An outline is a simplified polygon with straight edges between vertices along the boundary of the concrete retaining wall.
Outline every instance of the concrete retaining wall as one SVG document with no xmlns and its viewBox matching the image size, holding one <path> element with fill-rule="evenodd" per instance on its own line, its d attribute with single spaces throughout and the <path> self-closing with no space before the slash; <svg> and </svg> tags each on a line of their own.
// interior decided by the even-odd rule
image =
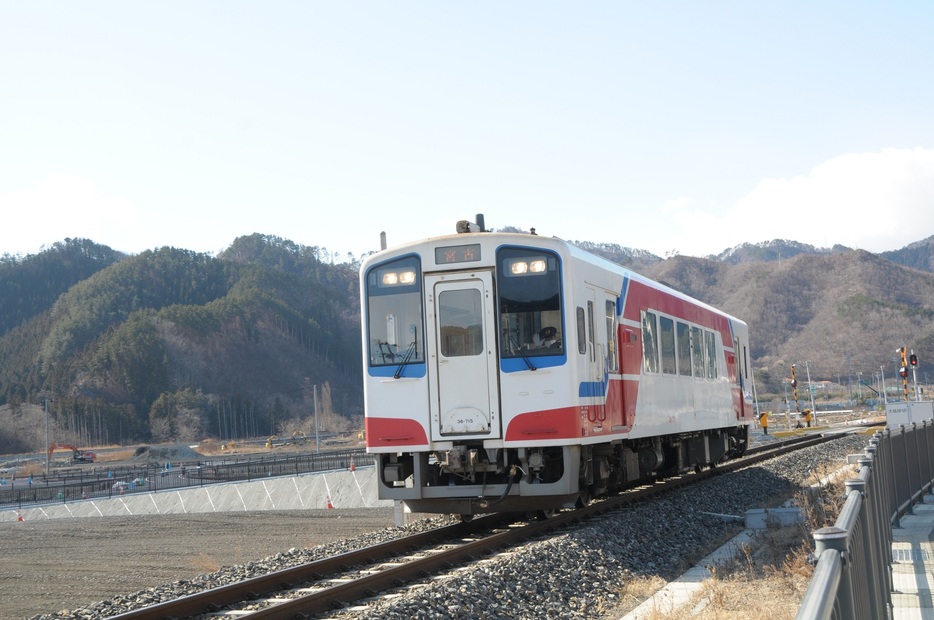
<svg viewBox="0 0 934 620">
<path fill-rule="evenodd" d="M 374 465 L 350 471 L 345 470 L 265 479 L 151 493 L 135 493 L 108 499 L 96 499 L 48 504 L 15 510 L 0 510 L 0 522 L 17 521 L 20 516 L 26 521 L 62 518 L 218 512 L 236 512 L 278 510 L 327 509 L 329 500 L 332 508 L 358 508 L 393 507 L 392 500 L 378 500 Z"/>
</svg>

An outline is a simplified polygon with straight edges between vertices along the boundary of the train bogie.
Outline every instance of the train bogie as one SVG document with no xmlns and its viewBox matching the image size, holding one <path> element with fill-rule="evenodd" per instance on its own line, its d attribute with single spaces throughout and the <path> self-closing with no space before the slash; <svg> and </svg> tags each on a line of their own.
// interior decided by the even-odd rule
<svg viewBox="0 0 934 620">
<path fill-rule="evenodd" d="M 377 461 L 380 497 L 404 501 L 414 511 L 473 514 L 481 512 L 543 510 L 573 505 L 638 481 L 713 464 L 745 450 L 751 417 L 748 369 L 748 334 L 744 322 L 555 238 L 483 231 L 481 226 L 458 225 L 465 232 L 406 245 L 371 256 L 361 268 L 367 449 Z"/>
</svg>

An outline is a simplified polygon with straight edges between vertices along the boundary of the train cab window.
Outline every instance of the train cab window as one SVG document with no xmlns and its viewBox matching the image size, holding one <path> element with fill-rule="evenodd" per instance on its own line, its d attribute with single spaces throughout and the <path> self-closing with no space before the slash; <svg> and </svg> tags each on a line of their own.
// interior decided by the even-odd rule
<svg viewBox="0 0 934 620">
<path fill-rule="evenodd" d="M 691 354 L 691 344 L 690 327 L 686 324 L 681 322 L 677 322 L 677 347 L 678 369 L 680 376 L 692 377 Z"/>
<path fill-rule="evenodd" d="M 420 262 L 417 257 L 411 256 L 374 266 L 368 272 L 366 278 L 366 296 L 368 357 L 370 366 L 398 366 L 404 363 L 424 362 L 424 348 Z"/>
<path fill-rule="evenodd" d="M 717 379 L 718 375 L 717 358 L 717 349 L 715 332 L 710 331 L 705 331 L 706 343 L 707 365 L 707 379 Z"/>
<path fill-rule="evenodd" d="M 704 330 L 699 327 L 691 327 L 692 339 L 692 362 L 693 374 L 696 379 L 702 379 L 706 377 L 705 359 L 706 361 Z"/>
<path fill-rule="evenodd" d="M 643 350 L 643 371 L 646 373 L 657 373 L 659 366 L 658 359 L 657 336 L 657 318 L 654 312 L 642 311 L 642 328 Z"/>
<path fill-rule="evenodd" d="M 670 317 L 660 316 L 659 319 L 661 350 L 662 374 L 669 374 L 673 375 L 677 373 L 676 360 L 674 322 Z"/>
<path fill-rule="evenodd" d="M 605 308 L 607 340 L 607 347 L 608 371 L 614 373 L 619 372 L 619 360 L 617 348 L 617 328 L 616 305 L 615 299 L 611 300 L 607 299 L 605 303 Z"/>
<path fill-rule="evenodd" d="M 501 340 L 500 349 L 502 358 L 560 355 L 564 354 L 565 335 L 563 331 L 560 261 L 554 253 L 535 248 L 505 247 L 497 251 L 497 285 Z"/>
</svg>

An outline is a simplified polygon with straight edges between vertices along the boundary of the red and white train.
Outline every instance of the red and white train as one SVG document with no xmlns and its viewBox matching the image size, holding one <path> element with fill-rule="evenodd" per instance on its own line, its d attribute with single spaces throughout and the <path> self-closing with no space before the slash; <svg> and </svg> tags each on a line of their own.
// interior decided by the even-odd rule
<svg viewBox="0 0 934 620">
<path fill-rule="evenodd" d="M 379 498 L 401 500 L 413 511 L 471 515 L 488 512 L 544 511 L 573 506 L 638 481 L 712 465 L 745 452 L 753 416 L 747 324 L 714 308 L 554 237 L 485 231 L 481 214 L 475 223 L 459 221 L 456 234 L 426 239 L 373 254 L 361 266 L 366 443 L 377 464 Z"/>
</svg>

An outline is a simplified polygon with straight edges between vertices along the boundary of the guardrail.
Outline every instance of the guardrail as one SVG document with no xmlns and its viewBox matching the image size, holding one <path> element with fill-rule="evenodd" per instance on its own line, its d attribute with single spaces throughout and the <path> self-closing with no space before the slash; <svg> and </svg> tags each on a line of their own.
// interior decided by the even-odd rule
<svg viewBox="0 0 934 620">
<path fill-rule="evenodd" d="M 99 466 L 48 477 L 37 475 L 31 483 L 19 478 L 9 487 L 0 487 L 0 510 L 26 507 L 39 504 L 62 503 L 89 499 L 104 498 L 141 492 L 151 492 L 230 482 L 248 481 L 260 478 L 318 472 L 372 464 L 364 449 L 355 449 L 288 456 L 266 456 L 247 458 L 175 462 L 170 468 L 157 464 L 108 468 Z"/>
<path fill-rule="evenodd" d="M 931 489 L 934 478 L 934 421 L 930 421 L 875 433 L 864 453 L 858 460 L 859 476 L 846 482 L 846 500 L 835 525 L 814 531 L 816 567 L 797 614 L 798 620 L 845 620 L 892 617 L 892 528 L 899 526 L 901 517 Z"/>
</svg>

